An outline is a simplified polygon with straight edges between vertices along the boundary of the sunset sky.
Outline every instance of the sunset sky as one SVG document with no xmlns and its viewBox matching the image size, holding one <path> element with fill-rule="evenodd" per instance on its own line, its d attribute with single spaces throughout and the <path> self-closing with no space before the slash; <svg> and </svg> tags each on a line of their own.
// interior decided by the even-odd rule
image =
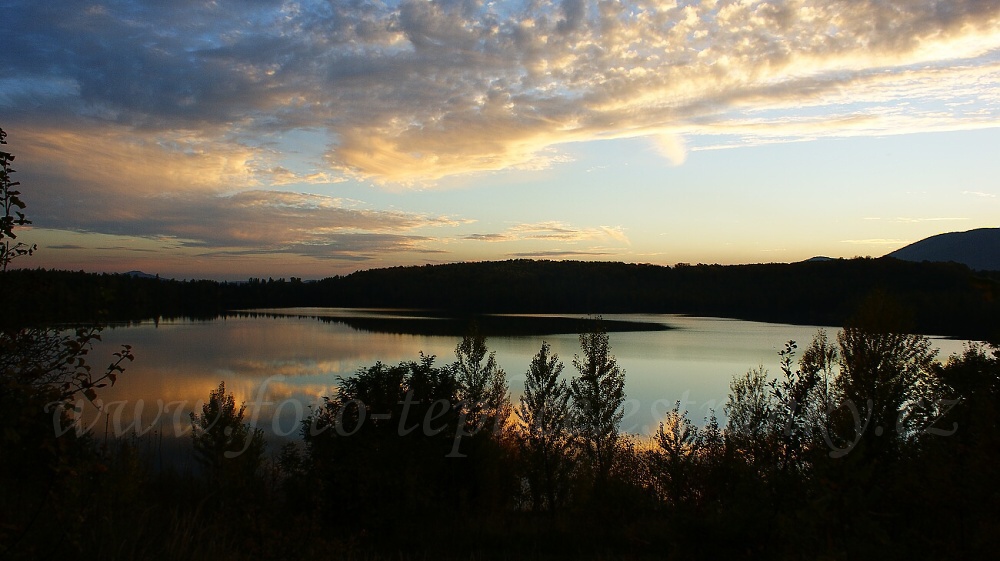
<svg viewBox="0 0 1000 561">
<path fill-rule="evenodd" d="M 0 0 L 4 45 L 0 65 L 0 115 L 33 227 L 18 238 L 40 248 L 16 265 L 116 272 L 139 270 L 175 278 L 322 277 L 382 266 L 512 258 L 592 259 L 665 264 L 787 262 L 815 257 L 879 256 L 932 234 L 1000 225 L 1000 0 L 861 0 L 513 2 L 439 1 L 197 0 Z"/>
</svg>

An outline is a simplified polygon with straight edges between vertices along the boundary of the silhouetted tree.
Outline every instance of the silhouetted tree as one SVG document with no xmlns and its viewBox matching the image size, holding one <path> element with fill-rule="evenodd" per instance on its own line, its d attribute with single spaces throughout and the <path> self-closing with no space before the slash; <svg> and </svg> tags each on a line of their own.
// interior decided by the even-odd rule
<svg viewBox="0 0 1000 561">
<path fill-rule="evenodd" d="M 876 294 L 867 300 L 852 322 L 838 334 L 840 372 L 835 381 L 835 387 L 842 400 L 838 411 L 841 422 L 838 436 L 852 451 L 860 446 L 864 453 L 876 458 L 895 456 L 902 441 L 916 435 L 926 424 L 926 412 L 921 410 L 921 405 L 932 401 L 937 382 L 933 368 L 936 353 L 927 337 L 908 333 L 908 322 L 899 305 L 883 294 Z"/>
<path fill-rule="evenodd" d="M 32 323 L 26 315 L 8 308 L 18 303 L 27 295 L 8 284 L 7 267 L 14 258 L 31 253 L 35 247 L 13 242 L 15 227 L 32 223 L 19 211 L 26 207 L 10 175 L 15 171 L 9 167 L 15 156 L 0 150 L 0 197 L 4 213 L 0 220 L 0 275 L 4 275 L 0 290 L 5 309 L 0 315 L 0 411 L 5 429 L 0 436 L 0 457 L 7 459 L 20 458 L 22 465 L 30 466 L 23 453 L 27 449 L 37 447 L 53 452 L 64 445 L 67 439 L 56 444 L 53 439 L 67 432 L 83 404 L 77 402 L 85 399 L 91 402 L 97 399 L 97 389 L 115 384 L 126 363 L 134 360 L 130 345 L 123 345 L 107 368 L 94 370 L 87 360 L 95 341 L 101 341 L 101 327 L 66 329 L 47 327 L 27 327 Z M 0 145 L 6 144 L 6 132 L 0 129 Z M 45 463 L 60 462 L 64 458 L 48 457 Z M 40 433 L 30 429 L 46 426 Z M 30 285 L 28 292 L 38 288 Z"/>
<path fill-rule="evenodd" d="M 869 298 L 851 323 L 840 332 L 835 346 L 821 330 L 793 368 L 794 342 L 789 342 L 780 353 L 781 375 L 773 379 L 760 367 L 733 381 L 726 411 L 729 418 L 725 439 L 734 452 L 733 474 L 743 498 L 757 497 L 756 503 L 768 509 L 760 514 L 775 522 L 754 532 L 767 538 L 761 544 L 773 543 L 776 536 L 802 526 L 795 510 L 808 501 L 814 514 L 807 519 L 846 555 L 890 551 L 885 548 L 905 525 L 891 520 L 904 514 L 895 507 L 909 493 L 904 490 L 912 472 L 910 466 L 924 436 L 924 429 L 937 412 L 941 386 L 936 374 L 934 354 L 926 337 L 907 333 L 905 315 L 884 293 Z M 793 533 L 802 540 L 817 539 L 817 534 Z M 740 465 L 749 469 L 741 476 Z"/>
<path fill-rule="evenodd" d="M 672 505 L 676 505 L 690 498 L 698 490 L 693 483 L 695 472 L 698 467 L 698 456 L 700 445 L 698 430 L 687 417 L 687 411 L 680 411 L 680 402 L 676 402 L 674 407 L 667 412 L 653 438 L 656 448 L 652 456 L 653 462 L 652 470 L 659 495 Z"/>
<path fill-rule="evenodd" d="M 827 415 L 838 401 L 839 397 L 836 392 L 835 380 L 837 373 L 840 354 L 836 345 L 829 338 L 825 330 L 820 329 L 804 352 L 799 362 L 799 366 L 804 377 L 813 381 L 811 393 L 806 397 L 806 401 L 802 404 L 803 412 L 808 419 L 814 430 L 826 429 Z"/>
<path fill-rule="evenodd" d="M 606 483 L 613 460 L 619 435 L 619 424 L 623 417 L 625 372 L 620 368 L 611 352 L 608 335 L 598 322 L 592 331 L 581 334 L 579 338 L 583 356 L 574 355 L 573 365 L 580 373 L 580 377 L 574 377 L 570 383 L 573 416 L 572 420 L 575 433 L 579 438 L 593 469 L 598 490 Z"/>
<path fill-rule="evenodd" d="M 900 509 L 926 513 L 924 517 L 913 521 L 912 534 L 906 537 L 916 542 L 928 535 L 944 535 L 952 538 L 946 542 L 932 545 L 936 550 L 929 552 L 942 557 L 950 555 L 962 559 L 991 557 L 1000 545 L 1000 508 L 996 483 L 1000 478 L 1000 345 L 968 344 L 962 353 L 951 357 L 943 367 L 938 367 L 939 376 L 944 386 L 936 417 L 924 428 L 919 453 L 911 461 L 912 475 L 901 484 L 910 493 L 904 496 Z"/>
<path fill-rule="evenodd" d="M 237 409 L 234 395 L 226 392 L 225 384 L 222 380 L 218 387 L 210 392 L 209 400 L 202 406 L 202 415 L 191 414 L 193 447 L 196 460 L 205 468 L 210 477 L 217 482 L 224 483 L 248 484 L 253 481 L 258 474 L 265 449 L 264 434 L 262 429 L 252 427 L 250 423 L 243 422 L 247 405 L 241 404 Z"/>
<path fill-rule="evenodd" d="M 552 353 L 548 343 L 543 342 L 540 349 L 533 358 L 526 375 L 524 391 L 516 412 L 523 425 L 522 448 L 529 469 L 527 474 L 532 500 L 532 507 L 536 510 L 555 510 L 565 499 L 571 465 L 567 456 L 571 443 L 569 431 L 570 412 L 569 407 L 570 392 L 566 381 L 559 379 L 564 367 L 557 354 Z"/>
<path fill-rule="evenodd" d="M 20 198 L 20 191 L 15 189 L 20 183 L 13 180 L 11 176 L 14 172 L 10 164 L 15 159 L 11 153 L 4 151 L 0 151 L 0 202 L 4 214 L 0 218 L 0 271 L 6 271 L 9 265 L 16 257 L 32 253 L 37 247 L 14 241 L 17 237 L 14 232 L 15 226 L 21 226 L 31 224 L 22 212 L 26 205 Z M 6 145 L 7 133 L 0 128 L 0 145 Z"/>
<path fill-rule="evenodd" d="M 474 326 L 472 332 L 464 337 L 455 349 L 456 361 L 453 367 L 456 373 L 456 380 L 458 384 L 458 396 L 463 405 L 469 434 L 475 434 L 484 429 L 496 435 L 503 429 L 511 413 L 511 406 L 505 372 L 496 363 L 495 353 L 488 350 L 485 337 Z"/>
<path fill-rule="evenodd" d="M 434 356 L 421 356 L 421 360 L 389 365 L 379 363 L 359 369 L 354 375 L 339 379 L 337 395 L 324 398 L 324 405 L 314 411 L 303 427 L 309 470 L 315 478 L 315 493 L 321 496 L 325 514 L 343 526 L 364 529 L 396 529 L 414 532 L 461 512 L 460 505 L 476 484 L 468 462 L 477 450 L 469 450 L 462 441 L 468 437 L 461 422 L 458 386 L 453 367 L 434 367 Z M 482 433 L 488 441 L 492 436 Z"/>
<path fill-rule="evenodd" d="M 0 216 L 0 295 L 4 308 L 0 316 L 0 427 L 0 487 L 4 490 L 0 504 L 0 558 L 27 558 L 46 557 L 58 546 L 63 554 L 72 554 L 83 531 L 87 500 L 94 500 L 95 480 L 105 468 L 89 436 L 76 424 L 86 403 L 97 400 L 97 390 L 115 383 L 126 362 L 134 359 L 129 346 L 122 346 L 106 369 L 93 369 L 88 360 L 94 341 L 100 340 L 100 328 L 36 327 L 31 307 L 33 297 L 39 290 L 37 283 L 23 286 L 11 281 L 9 265 L 15 258 L 33 253 L 35 247 L 16 242 L 15 227 L 31 224 L 22 212 L 25 206 L 11 176 L 13 155 L 0 150 L 0 202 L 3 212 Z M 6 144 L 6 132 L 0 129 L 0 145 Z"/>
<path fill-rule="evenodd" d="M 512 409 L 505 372 L 497 364 L 494 352 L 488 350 L 485 338 L 474 323 L 471 330 L 455 348 L 456 361 L 452 366 L 457 384 L 463 431 L 460 450 L 454 450 L 453 455 L 466 456 L 455 464 L 461 471 L 460 477 L 467 485 L 468 495 L 464 498 L 469 506 L 478 505 L 488 510 L 489 505 L 498 505 L 511 501 L 516 480 L 514 471 L 507 468 L 512 464 L 510 457 L 515 448 L 509 423 Z"/>
<path fill-rule="evenodd" d="M 773 434 L 773 405 L 768 388 L 768 374 L 764 366 L 748 370 L 742 377 L 734 378 L 730 384 L 730 393 L 724 410 L 728 420 L 726 430 L 727 441 L 750 463 L 757 461 L 765 463 L 769 461 L 769 441 Z"/>
<path fill-rule="evenodd" d="M 749 464 L 756 466 L 759 475 L 764 476 L 768 472 L 800 472 L 806 468 L 810 451 L 821 444 L 821 434 L 828 429 L 828 413 L 839 405 L 835 388 L 837 351 L 829 342 L 825 332 L 820 330 L 799 362 L 799 368 L 794 368 L 795 342 L 790 340 L 779 353 L 781 375 L 773 379 L 762 365 L 731 381 L 729 398 L 725 410 L 728 417 L 726 440 Z"/>
</svg>

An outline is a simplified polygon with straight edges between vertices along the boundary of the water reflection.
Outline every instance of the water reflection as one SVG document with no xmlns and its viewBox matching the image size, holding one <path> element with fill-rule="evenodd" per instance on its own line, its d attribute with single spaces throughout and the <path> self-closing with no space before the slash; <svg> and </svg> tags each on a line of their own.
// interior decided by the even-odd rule
<svg viewBox="0 0 1000 561">
<path fill-rule="evenodd" d="M 286 436 L 297 437 L 298 424 L 323 397 L 336 393 L 337 379 L 378 361 L 390 364 L 417 359 L 419 352 L 438 356 L 438 363 L 452 362 L 459 336 L 412 333 L 387 333 L 358 330 L 347 323 L 329 320 L 348 315 L 344 310 L 291 310 L 291 315 L 245 314 L 208 321 L 177 320 L 106 329 L 103 342 L 92 353 L 96 365 L 123 343 L 132 344 L 137 358 L 115 386 L 100 393 L 106 408 L 103 417 L 87 404 L 83 421 L 99 433 L 106 428 L 150 430 L 170 436 L 188 436 L 190 429 L 188 413 L 196 411 L 221 380 L 240 402 L 247 402 L 247 416 L 273 440 Z M 612 349 L 626 373 L 627 405 L 622 430 L 646 435 L 654 431 L 663 413 L 679 400 L 697 422 L 714 410 L 721 418 L 731 379 L 760 364 L 775 373 L 778 368 L 778 351 L 790 339 L 805 347 L 819 327 L 772 324 L 723 319 L 662 315 L 631 314 L 606 316 L 606 320 L 669 326 L 668 330 L 616 332 L 611 334 Z M 515 404 L 519 397 L 528 365 L 544 339 L 566 364 L 565 376 L 573 376 L 572 357 L 580 352 L 576 333 L 507 335 L 490 336 L 488 344 L 507 373 Z M 962 341 L 934 339 L 943 357 L 961 350 Z M 582 316 L 568 316 L 566 320 L 580 321 Z"/>
</svg>

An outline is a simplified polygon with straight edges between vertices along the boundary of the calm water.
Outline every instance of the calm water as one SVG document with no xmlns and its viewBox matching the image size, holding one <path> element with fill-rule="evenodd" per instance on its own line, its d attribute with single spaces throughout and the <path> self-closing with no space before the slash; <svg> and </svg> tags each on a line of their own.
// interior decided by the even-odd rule
<svg viewBox="0 0 1000 561">
<path fill-rule="evenodd" d="M 438 356 L 438 363 L 453 362 L 457 336 L 374 333 L 361 331 L 335 320 L 358 312 L 324 309 L 299 309 L 287 317 L 229 317 L 205 322 L 180 320 L 106 329 L 103 342 L 92 354 L 92 364 L 99 365 L 122 343 L 132 344 L 136 358 L 116 385 L 101 392 L 106 414 L 98 415 L 92 406 L 86 404 L 83 421 L 97 432 L 139 430 L 168 436 L 187 435 L 190 430 L 189 412 L 196 411 L 221 380 L 240 402 L 247 402 L 247 416 L 273 440 L 286 436 L 298 438 L 298 421 L 308 415 L 309 408 L 336 392 L 337 378 L 379 361 L 390 364 L 417 359 L 419 351 Z M 604 316 L 608 319 L 634 320 L 667 325 L 671 330 L 610 333 L 612 351 L 626 374 L 627 400 L 622 430 L 646 435 L 654 431 L 662 414 L 678 400 L 699 425 L 712 409 L 722 418 L 731 378 L 761 364 L 773 373 L 778 373 L 778 352 L 787 340 L 797 340 L 801 352 L 820 328 L 714 318 L 633 314 Z M 487 343 L 507 373 L 515 404 L 520 396 L 527 367 L 544 339 L 566 364 L 564 377 L 576 375 L 571 359 L 579 350 L 577 334 L 489 337 Z M 962 341 L 933 339 L 942 359 L 962 349 Z M 838 329 L 826 328 L 832 338 Z M 325 316 L 326 321 L 306 316 Z"/>
</svg>

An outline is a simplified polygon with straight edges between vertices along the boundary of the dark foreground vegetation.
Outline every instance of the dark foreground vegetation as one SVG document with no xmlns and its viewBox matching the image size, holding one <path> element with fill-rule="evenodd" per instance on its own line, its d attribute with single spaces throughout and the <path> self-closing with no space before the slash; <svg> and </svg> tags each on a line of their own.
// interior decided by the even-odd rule
<svg viewBox="0 0 1000 561">
<path fill-rule="evenodd" d="M 1 278 L 6 293 L 17 295 L 7 301 L 11 317 L 26 318 L 38 323 L 94 320 L 123 321 L 170 317 L 210 318 L 237 309 L 301 306 L 433 309 L 450 313 L 676 313 L 815 325 L 841 326 L 873 291 L 884 291 L 912 311 L 914 332 L 982 340 L 998 335 L 996 318 L 1000 316 L 1000 273 L 974 272 L 958 264 L 914 263 L 888 258 L 862 258 L 791 264 L 662 266 L 597 262 L 507 261 L 377 269 L 316 281 L 255 279 L 242 283 L 164 280 L 134 276 L 35 270 L 11 270 Z"/>
<path fill-rule="evenodd" d="M 926 338 L 897 329 L 898 309 L 889 301 L 875 297 L 835 338 L 821 332 L 801 351 L 791 341 L 782 352 L 780 373 L 752 369 L 733 380 L 722 427 L 715 417 L 693 421 L 678 407 L 667 413 L 652 438 L 619 433 L 625 374 L 616 364 L 609 335 L 598 326 L 580 336 L 581 353 L 572 360 L 572 376 L 544 342 L 527 369 L 523 398 L 512 405 L 506 380 L 480 334 L 463 337 L 450 364 L 424 355 L 396 365 L 374 364 L 340 381 L 339 390 L 303 422 L 299 440 L 272 451 L 221 383 L 192 422 L 191 452 L 201 469 L 188 473 L 156 467 L 147 436 L 98 439 L 69 430 L 71 407 L 117 377 L 133 354 L 124 348 L 106 371 L 87 367 L 87 333 L 57 337 L 50 331 L 0 337 L 0 489 L 0 556 L 21 560 L 66 555 L 105 559 L 519 559 L 523 558 L 682 559 L 697 556 L 774 559 L 960 559 L 989 557 L 1000 545 L 1000 431 L 1000 347 L 974 346 L 941 364 Z"/>
</svg>

